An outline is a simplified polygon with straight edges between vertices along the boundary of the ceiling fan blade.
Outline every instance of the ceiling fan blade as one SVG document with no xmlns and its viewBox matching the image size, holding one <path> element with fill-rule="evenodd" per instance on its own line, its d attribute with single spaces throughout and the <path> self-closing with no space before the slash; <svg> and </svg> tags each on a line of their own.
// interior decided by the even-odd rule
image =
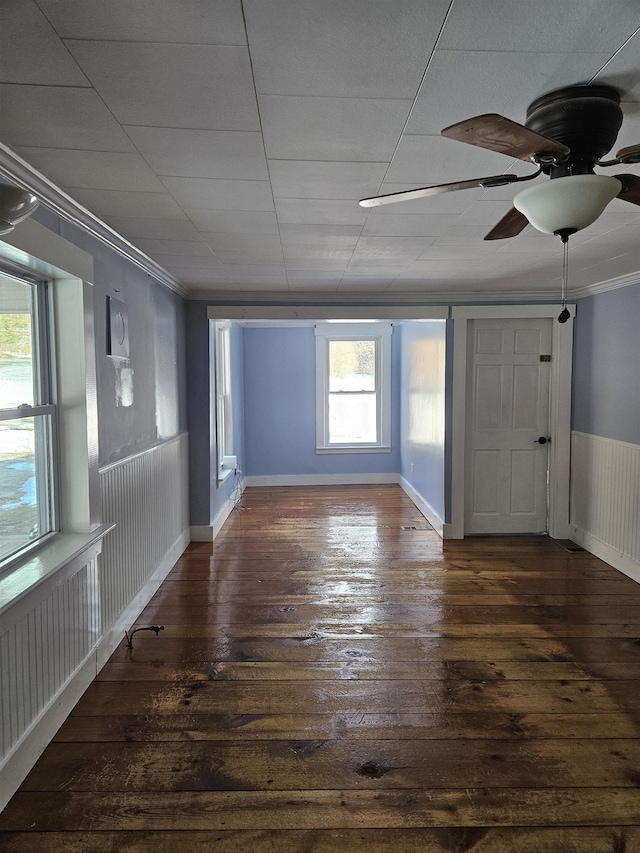
<svg viewBox="0 0 640 853">
<path fill-rule="evenodd" d="M 627 174 L 623 173 L 615 176 L 623 185 L 621 190 L 617 197 L 625 201 L 635 204 L 640 205 L 640 177 L 632 174 Z"/>
<path fill-rule="evenodd" d="M 475 188 L 488 188 L 506 185 L 518 180 L 517 175 L 507 174 L 493 176 L 426 187 L 359 200 L 360 207 L 372 207 L 431 196 L 454 191 Z"/>
<path fill-rule="evenodd" d="M 627 164 L 638 163 L 640 162 L 640 145 L 633 145 L 620 149 L 615 156 L 618 162 Z"/>
<path fill-rule="evenodd" d="M 534 155 L 544 155 L 552 161 L 557 158 L 563 159 L 570 153 L 570 149 L 563 144 L 537 133 L 516 122 L 497 114 L 486 114 L 471 118 L 445 128 L 440 132 L 445 137 L 502 153 L 526 161 L 534 160 Z"/>
<path fill-rule="evenodd" d="M 516 236 L 529 224 L 527 217 L 515 208 L 512 208 L 494 227 L 484 238 L 484 240 L 492 240 L 508 238 Z"/>
</svg>

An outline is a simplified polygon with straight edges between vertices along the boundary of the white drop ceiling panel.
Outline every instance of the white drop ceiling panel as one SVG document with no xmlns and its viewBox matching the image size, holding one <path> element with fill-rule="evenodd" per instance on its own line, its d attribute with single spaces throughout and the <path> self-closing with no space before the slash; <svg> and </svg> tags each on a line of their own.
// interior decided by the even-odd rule
<svg viewBox="0 0 640 853">
<path fill-rule="evenodd" d="M 279 222 L 292 224 L 363 225 L 367 217 L 367 213 L 363 208 L 348 201 L 342 200 L 307 199 L 275 199 L 275 205 Z"/>
<path fill-rule="evenodd" d="M 12 146 L 31 146 L 103 151 L 135 152 L 135 147 L 94 89 L 47 86 L 0 85 L 1 141 Z"/>
<path fill-rule="evenodd" d="M 230 179 L 235 178 L 250 180 L 269 180 L 263 142 L 261 134 L 255 131 L 226 131 L 186 129 L 159 127 L 142 127 L 126 125 L 124 129 L 156 174 L 163 176 Z"/>
<path fill-rule="evenodd" d="M 177 219 L 186 217 L 175 200 L 168 193 L 152 193 L 117 191 L 98 189 L 75 189 L 73 195 L 82 204 L 104 216 L 139 217 L 145 219 Z"/>
<path fill-rule="evenodd" d="M 449 4 L 446 0 L 396 0 L 392 3 L 375 3 L 373 11 L 371 0 L 282 0 L 276 3 L 265 3 L 260 0 L 249 0 L 245 5 L 258 94 L 346 97 L 351 98 L 413 98 L 427 57 L 433 48 Z M 386 61 L 397 52 L 401 44 L 402 52 L 393 63 Z"/>
<path fill-rule="evenodd" d="M 347 161 L 366 161 L 381 162 L 391 158 L 411 105 L 411 100 L 287 97 L 263 94 L 259 99 L 267 156 L 271 159 Z"/>
<path fill-rule="evenodd" d="M 60 40 L 55 31 L 35 3 L 30 0 L 3 0 L 1 7 L 2 19 L 0 29 L 0 78 L 3 82 L 69 86 L 90 86 L 89 82 Z"/>
<path fill-rule="evenodd" d="M 482 50 L 560 52 L 577 52 L 592 49 L 614 53 L 638 26 L 638 9 L 636 3 L 623 0 L 561 0 L 458 0 L 452 4 L 451 13 L 439 43 L 439 48 L 461 50 Z"/>
<path fill-rule="evenodd" d="M 185 206 L 184 210 L 196 227 L 203 233 L 237 233 L 246 235 L 263 234 L 278 234 L 278 222 L 274 212 L 262 211 L 211 210 L 192 208 Z"/>
<path fill-rule="evenodd" d="M 280 160 L 269 160 L 269 171 L 275 198 L 287 198 L 344 199 L 349 201 L 377 194 L 389 163 L 353 162 L 342 163 L 338 162 Z"/>
<path fill-rule="evenodd" d="M 455 215 L 419 215 L 393 214 L 389 213 L 385 215 L 370 216 L 363 229 L 363 235 L 426 237 L 436 237 L 447 231 L 459 218 Z"/>
<path fill-rule="evenodd" d="M 203 256 L 211 258 L 214 254 L 211 248 L 206 242 L 179 240 L 145 239 L 136 240 L 136 245 L 145 253 L 150 256 L 168 255 L 179 256 Z"/>
<path fill-rule="evenodd" d="M 57 183 L 68 189 L 81 188 L 104 189 L 150 192 L 167 192 L 165 187 L 140 154 L 128 153 L 31 147 L 17 147 L 18 153 Z"/>
<path fill-rule="evenodd" d="M 113 40 L 140 42 L 172 42 L 186 44 L 219 44 L 240 45 L 246 43 L 241 7 L 237 0 L 182 0 L 178 3 L 173 0 L 111 0 L 96 3 L 90 0 L 38 0 L 38 4 L 62 38 Z"/>
<path fill-rule="evenodd" d="M 118 121 L 126 125 L 133 125 L 231 130 L 259 130 L 259 123 L 248 52 L 244 46 L 163 44 L 66 40 L 65 44 Z"/>
<path fill-rule="evenodd" d="M 637 0 L 336 0 L 110 0 L 5 0 L 0 38 L 0 140 L 181 280 L 193 292 L 239 292 L 246 298 L 311 295 L 457 298 L 475 294 L 485 299 L 512 293 L 558 294 L 562 256 L 560 242 L 529 227 L 513 239 L 486 241 L 482 238 L 508 211 L 516 194 L 530 183 L 449 193 L 365 210 L 358 205 L 359 198 L 502 173 L 532 174 L 532 164 L 441 137 L 443 126 L 489 111 L 523 122 L 529 101 L 554 88 L 597 80 L 618 87 L 626 119 L 613 150 L 640 143 L 640 23 Z M 640 271 L 640 207 L 614 200 L 596 223 L 571 238 L 570 287 L 580 287 Z M 607 168 L 606 172 L 640 174 L 640 165 Z"/>
<path fill-rule="evenodd" d="M 265 181 L 227 180 L 165 177 L 162 181 L 178 203 L 186 207 L 212 210 L 273 211 L 273 201 L 270 184 Z"/>
<path fill-rule="evenodd" d="M 105 216 L 105 222 L 131 240 L 137 241 L 141 239 L 174 240 L 194 241 L 200 238 L 199 233 L 192 223 L 185 218 L 181 219 L 152 219 L 115 216 Z"/>
</svg>

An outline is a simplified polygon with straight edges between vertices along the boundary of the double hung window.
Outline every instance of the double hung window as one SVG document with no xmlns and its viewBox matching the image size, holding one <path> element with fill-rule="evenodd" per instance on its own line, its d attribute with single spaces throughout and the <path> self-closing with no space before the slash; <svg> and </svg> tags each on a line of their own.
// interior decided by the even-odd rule
<svg viewBox="0 0 640 853">
<path fill-rule="evenodd" d="M 56 414 L 54 396 L 47 283 L 31 281 L 0 272 L 0 564 L 11 562 L 39 544 L 57 529 L 56 494 Z"/>
<path fill-rule="evenodd" d="M 226 321 L 216 321 L 212 323 L 213 331 L 213 350 L 215 354 L 215 363 L 214 367 L 216 411 L 215 411 L 218 481 L 228 476 L 235 468 L 237 464 L 237 457 L 233 453 L 233 423 L 231 361 L 231 334 L 230 323 Z"/>
<path fill-rule="evenodd" d="M 392 326 L 388 323 L 323 323 L 316 326 L 316 333 L 317 453 L 372 451 L 390 451 L 391 339 Z"/>
</svg>

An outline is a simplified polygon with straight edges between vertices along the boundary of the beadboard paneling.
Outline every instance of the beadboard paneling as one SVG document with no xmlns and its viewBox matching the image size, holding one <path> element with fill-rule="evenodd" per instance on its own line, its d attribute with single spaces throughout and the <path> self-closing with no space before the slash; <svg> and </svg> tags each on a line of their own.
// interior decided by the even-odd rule
<svg viewBox="0 0 640 853">
<path fill-rule="evenodd" d="M 640 445 L 632 444 L 578 432 L 572 434 L 572 466 L 571 521 L 582 544 L 601 557 L 627 573 L 636 567 L 640 573 Z M 600 542 L 610 551 L 609 556 L 603 556 L 602 548 L 598 553 L 593 546 Z M 619 560 L 619 566 L 613 559 Z"/>
<path fill-rule="evenodd" d="M 184 435 L 150 450 L 100 470 L 103 518 L 116 524 L 115 533 L 106 538 L 101 557 L 100 588 L 103 631 L 111 626 L 153 573 L 169 550 L 189 526 L 188 507 L 188 437 Z"/>
</svg>

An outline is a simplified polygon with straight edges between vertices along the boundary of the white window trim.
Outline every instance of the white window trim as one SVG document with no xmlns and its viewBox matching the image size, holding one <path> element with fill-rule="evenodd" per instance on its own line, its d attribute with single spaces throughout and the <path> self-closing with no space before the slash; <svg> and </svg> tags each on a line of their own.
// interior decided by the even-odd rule
<svg viewBox="0 0 640 853">
<path fill-rule="evenodd" d="M 215 442 L 216 480 L 219 484 L 228 478 L 237 468 L 237 456 L 233 452 L 233 409 L 230 355 L 230 322 L 217 320 L 210 323 L 211 345 L 214 361 L 212 376 L 213 423 L 215 423 Z"/>
<path fill-rule="evenodd" d="M 114 525 L 101 525 L 101 504 L 98 465 L 98 428 L 92 282 L 93 278 L 93 257 L 32 219 L 28 219 L 12 232 L 0 238 L 0 260 L 18 273 L 51 280 L 53 328 L 64 329 L 64 334 L 53 335 L 58 426 L 58 476 L 60 500 L 59 532 L 54 534 L 33 554 L 11 563 L 2 574 L 1 602 L 4 606 L 19 596 L 26 595 L 33 586 L 60 569 L 68 553 L 77 553 L 105 535 Z"/>
<path fill-rule="evenodd" d="M 362 453 L 391 452 L 391 337 L 393 329 L 392 323 L 384 322 L 372 322 L 370 323 L 319 323 L 315 325 L 316 348 L 316 454 Z M 329 442 L 328 415 L 328 370 L 329 344 L 330 340 L 376 340 L 376 353 L 377 433 L 379 440 L 374 443 L 341 444 Z"/>
</svg>

